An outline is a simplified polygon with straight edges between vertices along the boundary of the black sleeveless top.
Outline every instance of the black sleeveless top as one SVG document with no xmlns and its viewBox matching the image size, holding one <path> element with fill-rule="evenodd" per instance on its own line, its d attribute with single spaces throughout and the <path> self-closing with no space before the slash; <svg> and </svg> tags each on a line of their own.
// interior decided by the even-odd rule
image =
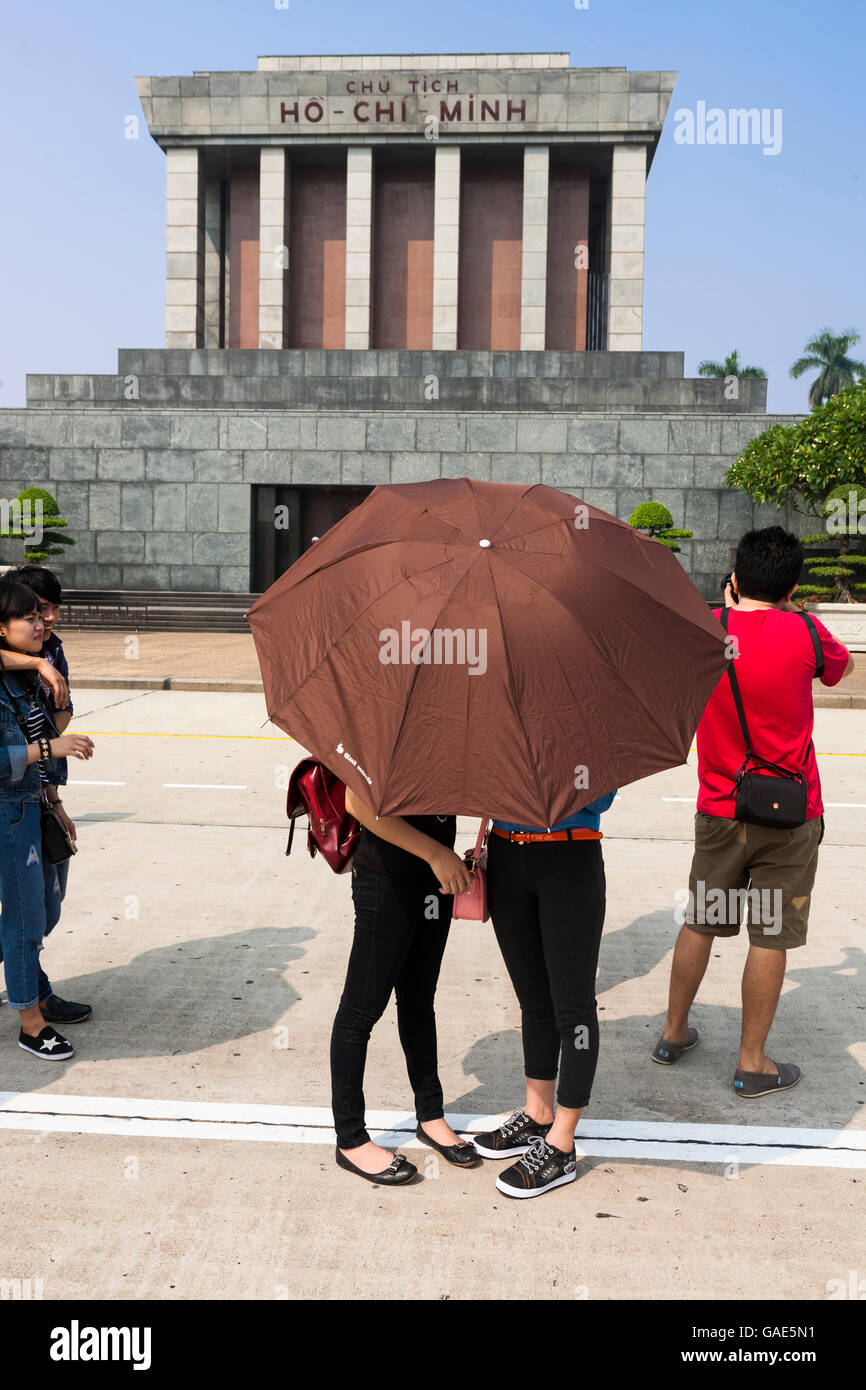
<svg viewBox="0 0 866 1390">
<path fill-rule="evenodd" d="M 362 826 L 358 845 L 352 866 L 402 878 L 430 876 L 431 868 L 424 859 L 385 840 Z M 456 816 L 419 815 L 402 817 L 407 823 L 453 851 L 456 836 Z"/>
</svg>

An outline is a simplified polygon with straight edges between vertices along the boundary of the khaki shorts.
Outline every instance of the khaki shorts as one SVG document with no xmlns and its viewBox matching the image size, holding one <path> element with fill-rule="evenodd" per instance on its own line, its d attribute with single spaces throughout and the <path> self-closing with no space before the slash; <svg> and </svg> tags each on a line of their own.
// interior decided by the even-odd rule
<svg viewBox="0 0 866 1390">
<path fill-rule="evenodd" d="M 782 950 L 805 945 L 811 896 L 818 862 L 818 847 L 824 835 L 824 817 L 809 819 L 802 826 L 789 830 L 765 827 L 697 812 L 695 818 L 695 846 L 689 881 L 689 897 L 683 921 L 696 931 L 716 936 L 736 936 L 739 932 L 744 908 L 748 907 L 748 933 L 752 945 Z"/>
</svg>

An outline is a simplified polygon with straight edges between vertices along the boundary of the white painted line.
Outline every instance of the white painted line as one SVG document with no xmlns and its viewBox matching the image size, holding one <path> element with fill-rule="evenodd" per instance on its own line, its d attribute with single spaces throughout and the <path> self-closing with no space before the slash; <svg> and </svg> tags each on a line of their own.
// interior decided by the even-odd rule
<svg viewBox="0 0 866 1390">
<path fill-rule="evenodd" d="M 232 790 L 242 790 L 247 789 L 246 784 L 183 784 L 167 783 L 162 784 L 163 788 L 180 789 L 209 789 Z"/>
<path fill-rule="evenodd" d="M 305 1143 L 332 1146 L 336 1143 L 330 1108 L 124 1098 L 113 1098 L 0 1092 L 0 1129 L 247 1142 Z M 795 1128 L 791 1127 L 590 1120 L 581 1123 L 578 1133 L 578 1153 L 585 1156 L 696 1162 L 782 1165 L 866 1169 L 866 1131 Z M 415 1149 L 426 1147 L 415 1138 L 416 1119 L 404 1111 L 367 1111 L 367 1126 L 376 1139 L 386 1145 Z M 474 1134 L 498 1125 L 504 1115 L 451 1114 L 448 1120 L 458 1132 Z"/>
<path fill-rule="evenodd" d="M 124 786 L 128 783 L 119 781 L 102 781 L 92 780 L 70 779 L 67 785 L 76 786 L 74 785 L 95 786 Z"/>
</svg>

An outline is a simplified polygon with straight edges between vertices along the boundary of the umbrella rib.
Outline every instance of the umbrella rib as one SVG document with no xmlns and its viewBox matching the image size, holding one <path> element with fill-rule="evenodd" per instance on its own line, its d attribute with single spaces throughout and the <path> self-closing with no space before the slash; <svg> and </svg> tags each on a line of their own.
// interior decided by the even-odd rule
<svg viewBox="0 0 866 1390">
<path fill-rule="evenodd" d="M 598 653 L 605 663 L 606 668 L 615 678 L 637 701 L 662 735 L 667 745 L 674 752 L 680 752 L 673 745 L 667 732 L 661 727 L 655 715 L 638 693 L 624 680 L 622 676 L 611 663 L 608 655 L 599 645 L 592 633 L 585 630 L 586 635 L 590 637 Z M 546 593 L 571 617 L 575 616 L 555 593 L 537 580 L 532 580 Z M 504 559 L 500 551 L 498 558 Z M 513 568 L 520 572 L 517 566 L 512 565 Z M 639 631 L 630 626 L 632 631 Z"/>
<path fill-rule="evenodd" d="M 414 571 L 411 576 L 404 575 L 394 581 L 390 588 L 384 589 L 373 597 L 367 605 L 356 613 L 346 627 L 336 636 L 315 666 L 311 667 L 304 677 L 284 699 L 289 700 L 293 699 L 324 662 L 337 642 L 343 640 L 353 627 L 371 608 L 400 584 L 429 573 L 445 565 L 453 563 L 453 559 L 439 561 L 425 568 Z M 314 575 L 307 577 L 312 580 Z M 321 570 L 314 573 L 321 573 Z"/>
<path fill-rule="evenodd" d="M 408 714 L 412 695 L 424 663 L 418 662 L 407 693 L 403 712 L 388 761 L 390 766 L 393 762 L 403 731 Z M 453 596 L 453 590 L 445 596 L 436 616 L 436 626 L 446 606 Z M 465 578 L 465 573 L 459 577 L 461 581 Z"/>
<path fill-rule="evenodd" d="M 613 575 L 619 581 L 656 603 L 661 602 L 649 595 L 647 590 L 641 588 L 635 581 L 604 564 L 603 560 L 595 559 L 589 561 L 580 559 L 578 563 L 591 566 L 602 570 L 607 574 Z M 531 582 L 536 583 L 558 601 L 567 612 L 571 611 L 563 601 L 537 579 L 533 578 Z M 525 578 L 526 577 L 517 565 L 507 559 L 507 553 L 501 549 L 497 549 L 497 556 L 509 563 Z M 701 631 L 705 631 L 695 620 L 688 616 L 678 612 L 678 616 L 691 626 L 696 627 Z"/>
<path fill-rule="evenodd" d="M 410 537 L 403 536 L 399 538 L 385 540 L 377 539 L 362 542 L 325 561 L 308 575 L 303 582 L 348 559 L 371 550 L 380 549 L 387 545 L 407 544 Z M 459 537 L 462 533 L 459 527 L 447 518 L 432 510 L 429 505 L 424 505 L 420 510 L 416 511 L 408 525 L 415 526 L 428 515 L 449 528 Z"/>
<path fill-rule="evenodd" d="M 497 529 L 500 530 L 507 524 L 517 507 L 521 505 L 526 497 L 538 484 L 533 484 L 527 486 L 514 501 L 514 505 L 505 516 Z M 477 498 L 474 488 L 471 488 L 476 517 L 478 521 L 479 529 L 483 529 L 484 524 L 478 513 Z M 469 480 L 470 484 L 474 480 Z"/>
<path fill-rule="evenodd" d="M 560 516 L 555 516 L 531 529 L 522 530 L 518 533 L 520 539 L 535 535 L 540 531 L 558 525 L 570 525 L 569 518 Z M 533 484 L 519 500 L 523 501 L 525 496 L 537 487 L 547 485 Z M 513 513 L 514 508 L 501 523 L 500 530 L 510 518 Z M 508 545 L 507 540 L 499 543 Z M 601 520 L 607 520 L 607 517 L 602 517 Z M 614 522 L 617 518 L 609 518 Z"/>
<path fill-rule="evenodd" d="M 538 776 L 537 761 L 532 752 L 529 742 L 528 734 L 523 724 L 522 716 L 516 694 L 516 684 L 514 680 L 514 669 L 504 621 L 502 605 L 496 580 L 492 565 L 489 570 L 497 600 L 497 613 L 499 614 L 500 628 L 509 675 L 509 680 L 511 703 L 516 715 L 518 726 L 523 730 L 528 758 L 535 782 L 540 805 L 547 809 L 547 802 L 542 790 Z"/>
</svg>

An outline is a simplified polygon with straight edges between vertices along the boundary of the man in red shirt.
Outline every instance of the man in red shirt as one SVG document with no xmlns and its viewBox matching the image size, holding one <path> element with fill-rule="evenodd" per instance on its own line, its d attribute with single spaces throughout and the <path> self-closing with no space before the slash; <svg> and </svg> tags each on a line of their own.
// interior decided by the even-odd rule
<svg viewBox="0 0 866 1390">
<path fill-rule="evenodd" d="M 695 822 L 695 846 L 687 899 L 678 918 L 683 924 L 674 952 L 667 1017 L 652 1059 L 668 1066 L 698 1043 L 697 1030 L 688 1026 L 688 1014 L 706 969 L 714 938 L 738 935 L 744 902 L 748 902 L 749 949 L 742 979 L 742 1034 L 734 1088 L 741 1097 L 763 1096 L 796 1085 L 801 1073 L 793 1063 L 776 1063 L 764 1050 L 784 979 L 787 950 L 805 944 L 811 892 L 824 828 L 820 781 L 812 738 L 813 720 L 812 681 L 816 673 L 816 652 L 811 632 L 792 599 L 803 562 L 803 550 L 795 535 L 778 526 L 747 532 L 738 546 L 735 569 L 725 590 L 730 650 L 754 754 L 791 772 L 801 772 L 808 786 L 805 822 L 791 830 L 735 819 L 735 781 L 746 756 L 746 745 L 728 674 L 722 677 L 707 704 L 697 730 L 699 792 Z M 823 654 L 822 684 L 832 687 L 853 670 L 853 659 L 820 622 L 812 618 Z"/>
</svg>

